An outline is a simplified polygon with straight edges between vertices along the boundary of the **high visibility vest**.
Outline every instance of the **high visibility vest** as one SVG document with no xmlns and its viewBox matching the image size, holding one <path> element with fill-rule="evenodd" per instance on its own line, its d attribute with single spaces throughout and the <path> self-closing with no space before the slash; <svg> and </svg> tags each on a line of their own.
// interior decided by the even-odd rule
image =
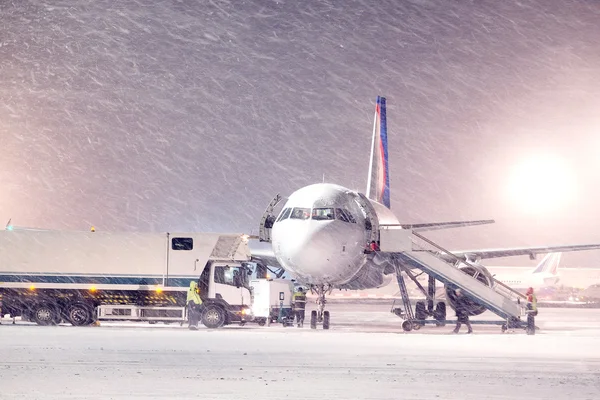
<svg viewBox="0 0 600 400">
<path fill-rule="evenodd" d="M 192 281 L 188 290 L 186 304 L 187 304 L 191 301 L 198 305 L 201 305 L 202 303 L 199 292 L 197 282 L 193 281 Z"/>
<path fill-rule="evenodd" d="M 535 311 L 537 311 L 537 297 L 534 295 L 536 294 L 530 294 L 527 299 L 528 303 L 532 304 L 531 305 L 531 309 Z"/>
<path fill-rule="evenodd" d="M 306 299 L 306 295 L 303 293 L 298 292 L 293 294 L 294 308 L 300 310 L 301 310 L 305 309 Z"/>
</svg>

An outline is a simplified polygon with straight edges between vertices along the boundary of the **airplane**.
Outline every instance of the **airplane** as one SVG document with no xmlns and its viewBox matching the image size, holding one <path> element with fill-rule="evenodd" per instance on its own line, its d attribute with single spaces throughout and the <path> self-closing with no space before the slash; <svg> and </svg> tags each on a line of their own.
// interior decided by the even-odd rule
<svg viewBox="0 0 600 400">
<path fill-rule="evenodd" d="M 390 282 L 395 271 L 390 259 L 391 255 L 381 252 L 374 254 L 364 250 L 368 243 L 379 241 L 379 226 L 394 225 L 417 232 L 493 223 L 493 220 L 460 221 L 402 224 L 391 210 L 391 198 L 388 154 L 386 98 L 378 96 L 376 102 L 366 194 L 332 183 L 316 183 L 298 189 L 287 198 L 280 212 L 276 213 L 276 208 L 283 199 L 279 194 L 268 205 L 259 225 L 258 240 L 272 245 L 251 250 L 253 261 L 260 265 L 279 268 L 316 295 L 317 310 L 311 313 L 311 328 L 316 328 L 316 323 L 322 323 L 323 329 L 330 329 L 330 312 L 325 310 L 326 297 L 334 289 L 360 290 L 383 287 Z M 534 259 L 537 254 L 542 253 L 600 249 L 600 245 L 547 246 L 523 248 L 452 251 L 452 257 L 444 253 L 437 253 L 438 257 L 454 264 L 454 255 L 468 264 L 474 270 L 471 263 L 490 258 L 527 255 Z M 483 268 L 485 283 L 491 285 L 491 275 Z"/>
<path fill-rule="evenodd" d="M 514 289 L 519 291 L 526 290 L 531 287 L 535 290 L 556 286 L 560 280 L 558 270 L 562 253 L 548 253 L 534 269 L 510 274 L 503 274 L 499 273 L 491 275 L 497 280 L 509 286 Z M 501 270 L 506 268 L 498 267 L 487 267 L 493 273 L 496 269 Z"/>
</svg>

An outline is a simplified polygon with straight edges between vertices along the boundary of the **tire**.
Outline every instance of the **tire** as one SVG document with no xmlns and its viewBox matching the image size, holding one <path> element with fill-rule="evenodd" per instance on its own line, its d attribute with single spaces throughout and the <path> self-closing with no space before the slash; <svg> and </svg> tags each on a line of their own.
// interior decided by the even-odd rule
<svg viewBox="0 0 600 400">
<path fill-rule="evenodd" d="M 202 322 L 207 328 L 211 329 L 215 329 L 219 328 L 223 326 L 225 322 L 225 311 L 220 307 L 216 305 L 208 305 L 204 310 L 201 317 Z"/>
<path fill-rule="evenodd" d="M 68 306 L 66 310 L 66 320 L 74 326 L 83 326 L 91 324 L 94 320 L 93 309 L 90 305 L 83 303 L 75 303 Z"/>
<path fill-rule="evenodd" d="M 434 312 L 434 319 L 439 322 L 436 323 L 437 326 L 446 326 L 444 325 L 446 324 L 441 321 L 445 321 L 447 316 L 446 309 L 446 304 L 443 302 L 438 302 L 436 305 Z"/>
<path fill-rule="evenodd" d="M 415 319 L 418 320 L 425 320 L 427 317 L 426 303 L 423 301 L 419 301 L 416 303 L 415 310 Z"/>
<path fill-rule="evenodd" d="M 316 329 L 317 325 L 317 312 L 318 311 L 314 310 L 310 312 L 312 313 L 311 314 L 310 325 L 311 329 Z"/>
<path fill-rule="evenodd" d="M 330 327 L 330 315 L 329 311 L 324 311 L 323 318 L 323 328 L 324 330 L 328 330 Z"/>
<path fill-rule="evenodd" d="M 412 322 L 410 321 L 404 321 L 402 324 L 402 329 L 406 332 L 410 332 L 412 329 Z"/>
<path fill-rule="evenodd" d="M 532 329 L 529 327 L 527 327 L 526 330 L 526 334 L 529 335 L 535 335 L 535 329 L 536 328 Z"/>
<path fill-rule="evenodd" d="M 57 307 L 53 304 L 44 302 L 45 303 L 39 303 L 35 305 L 32 310 L 32 317 L 33 321 L 39 325 L 43 326 L 56 325 L 56 321 L 60 319 L 60 313 Z"/>
<path fill-rule="evenodd" d="M 266 320 L 265 320 L 262 319 L 258 321 L 258 325 L 261 326 L 261 327 L 266 325 Z"/>
</svg>

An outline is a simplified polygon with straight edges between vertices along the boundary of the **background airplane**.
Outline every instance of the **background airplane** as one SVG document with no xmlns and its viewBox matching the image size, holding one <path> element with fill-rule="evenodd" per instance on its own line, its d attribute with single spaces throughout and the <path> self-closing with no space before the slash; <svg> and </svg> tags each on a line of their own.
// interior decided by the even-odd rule
<svg viewBox="0 0 600 400">
<path fill-rule="evenodd" d="M 495 279 L 509 286 L 514 289 L 521 291 L 531 287 L 535 290 L 551 287 L 555 287 L 560 282 L 560 277 L 558 270 L 562 253 L 548 253 L 535 268 L 517 272 L 512 268 L 510 269 L 502 267 L 487 267 Z"/>
</svg>

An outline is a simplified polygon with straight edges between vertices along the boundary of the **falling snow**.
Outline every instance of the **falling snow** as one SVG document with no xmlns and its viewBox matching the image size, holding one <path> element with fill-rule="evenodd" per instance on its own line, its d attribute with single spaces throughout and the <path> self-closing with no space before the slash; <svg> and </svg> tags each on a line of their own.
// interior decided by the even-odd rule
<svg viewBox="0 0 600 400">
<path fill-rule="evenodd" d="M 184 230 L 255 232 L 263 210 L 276 193 L 286 195 L 305 185 L 326 180 L 354 189 L 364 190 L 375 96 L 384 95 L 388 99 L 392 208 L 402 221 L 413 222 L 481 218 L 496 218 L 497 226 L 434 234 L 442 244 L 465 248 L 598 242 L 600 166 L 598 162 L 600 114 L 600 6 L 597 2 L 545 0 L 529 1 L 305 1 L 83 1 L 17 2 L 1 4 L 0 67 L 0 220 L 22 225 L 85 230 L 92 224 L 103 230 Z M 561 158 L 576 178 L 569 201 L 542 214 L 521 208 L 509 189 L 515 166 L 541 153 Z M 585 266 L 597 265 L 597 252 L 564 258 Z M 548 186 L 545 201 L 563 188 Z"/>
</svg>

